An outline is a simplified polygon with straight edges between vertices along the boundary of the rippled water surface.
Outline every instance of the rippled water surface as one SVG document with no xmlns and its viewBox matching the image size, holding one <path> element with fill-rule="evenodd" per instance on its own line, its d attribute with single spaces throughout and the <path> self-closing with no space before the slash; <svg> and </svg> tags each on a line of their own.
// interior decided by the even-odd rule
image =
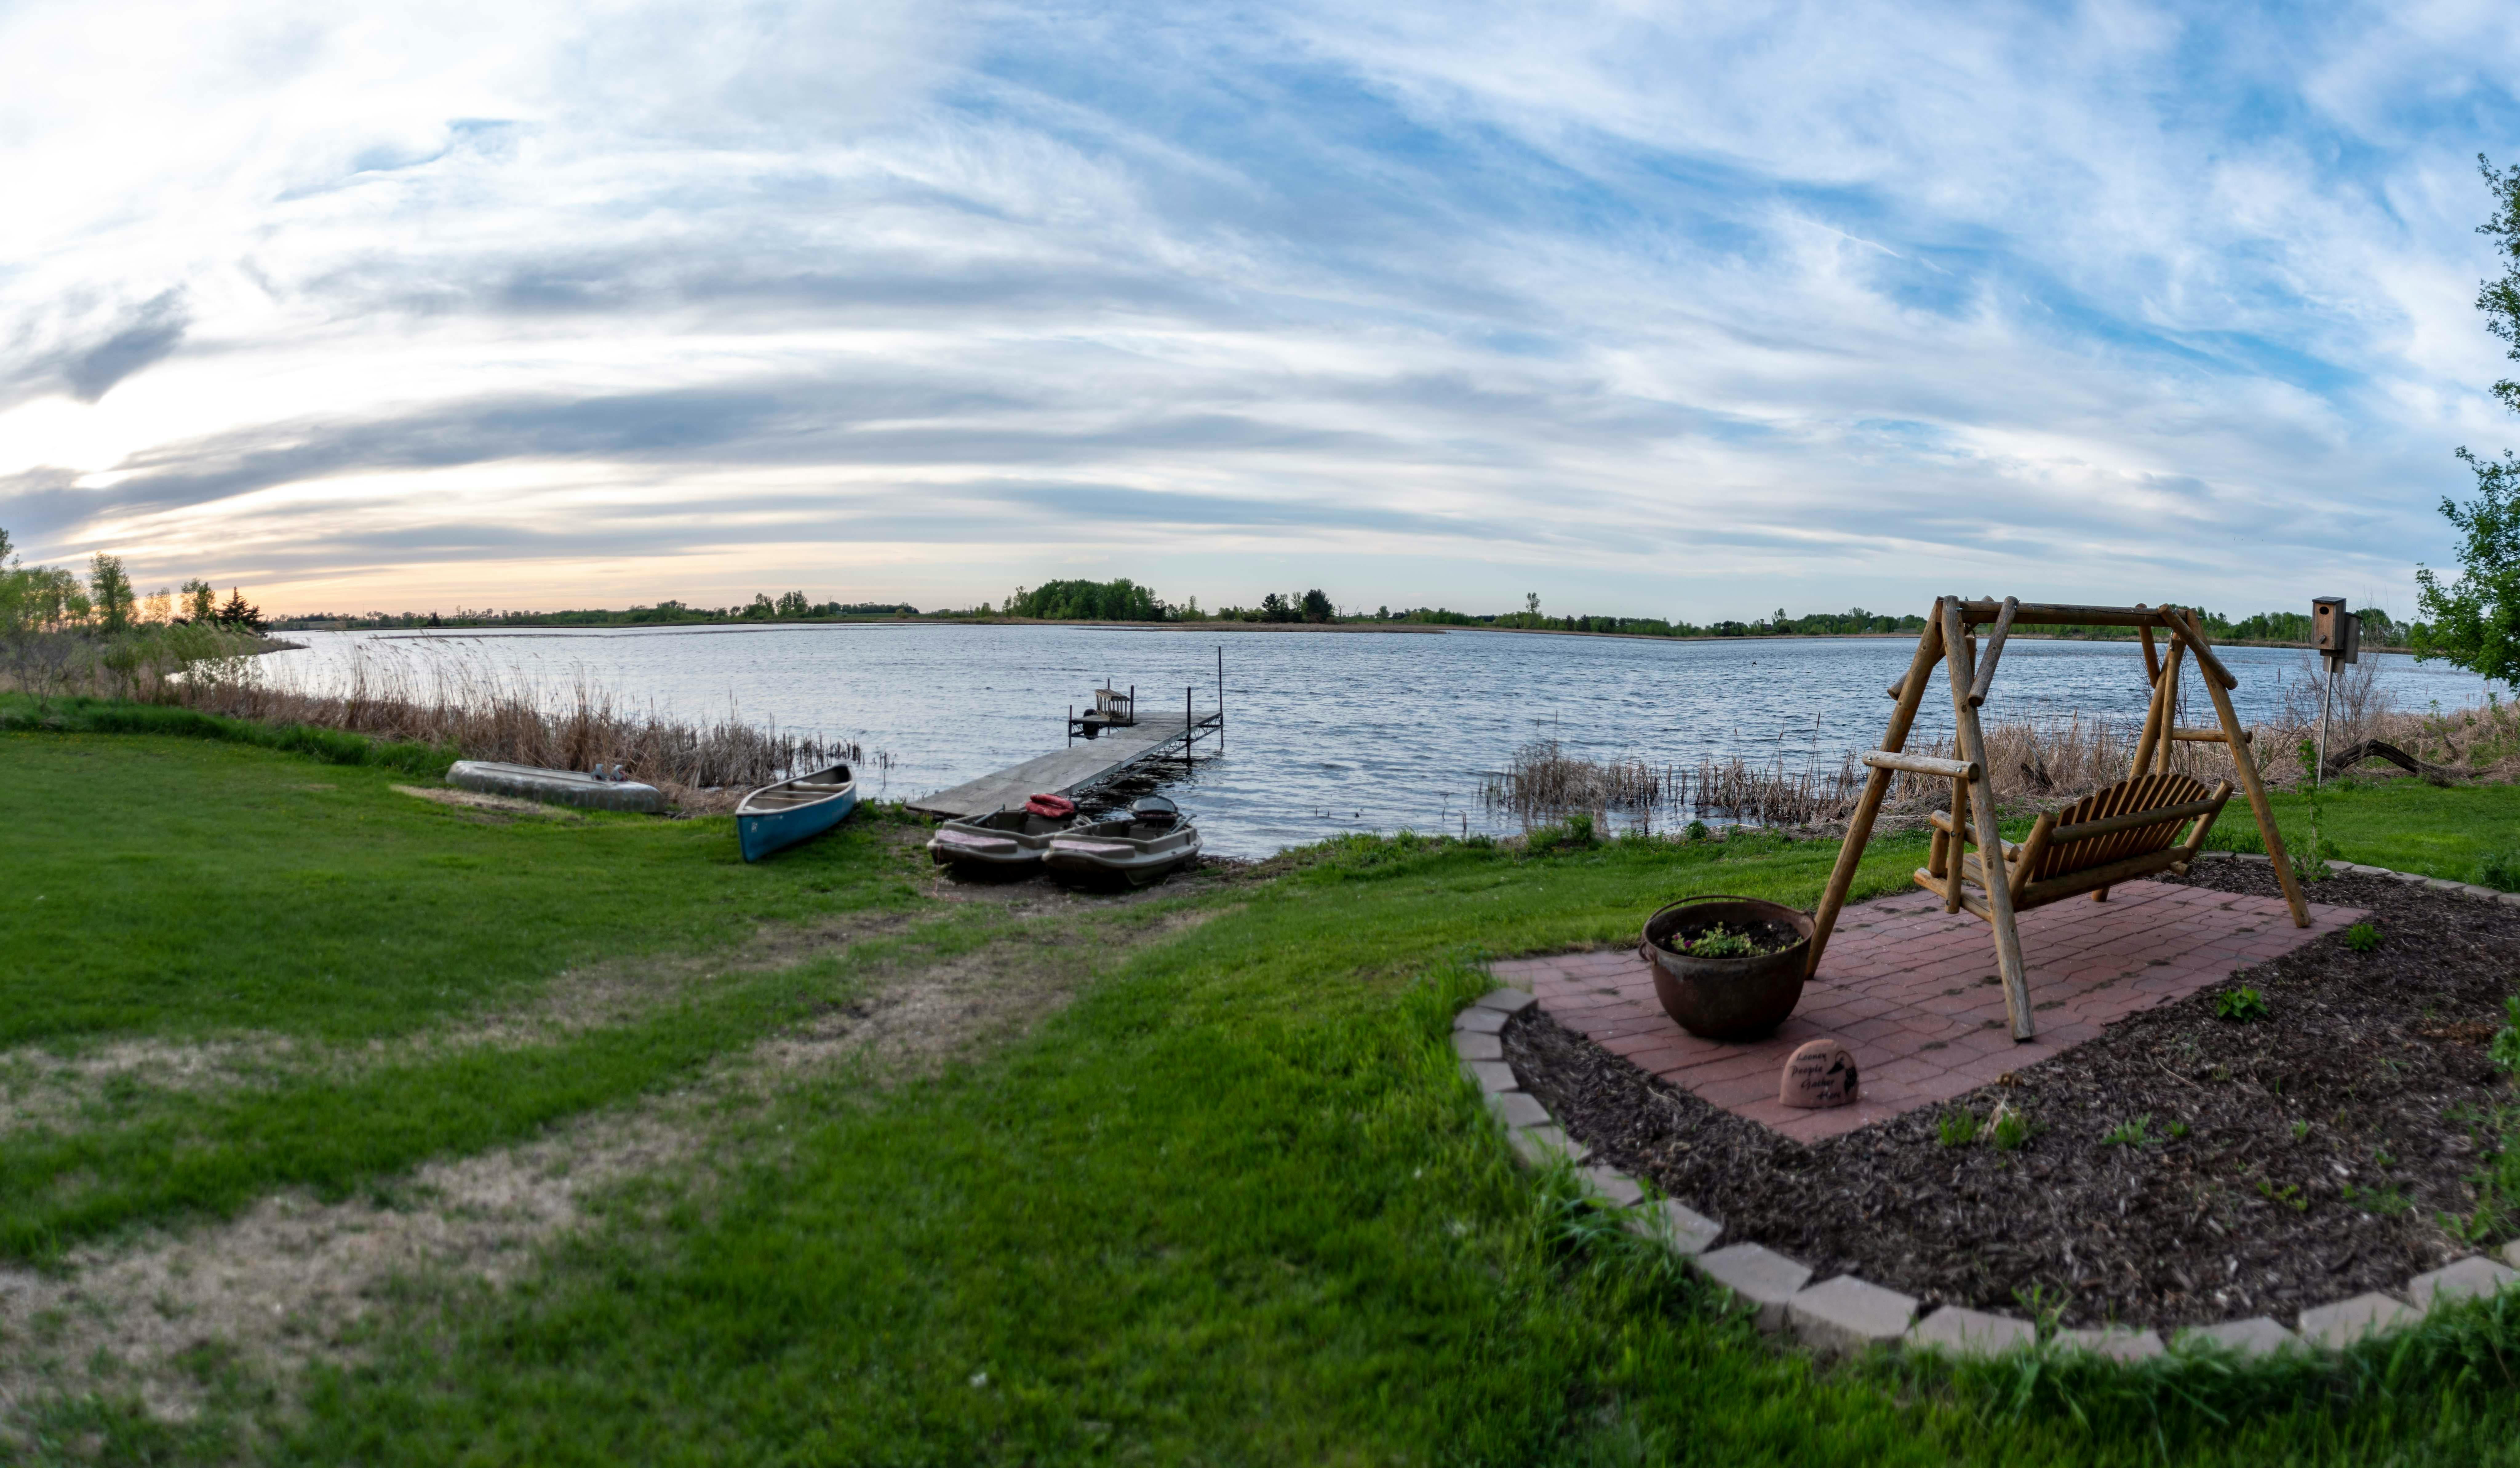
<svg viewBox="0 0 2520 1468">
<path fill-rule="evenodd" d="M 1891 706 L 1883 691 L 1912 659 L 1913 639 L 1775 639 L 1694 642 L 1467 631 L 1392 633 L 842 624 L 793 627 L 403 633 L 290 633 L 310 647 L 262 659 L 271 676 L 314 685 L 336 680 L 359 655 L 427 680 L 436 668 L 493 670 L 556 695 L 582 681 L 687 719 L 725 715 L 848 741 L 893 757 L 889 772 L 864 769 L 865 785 L 895 798 L 930 793 L 1062 746 L 1065 713 L 1105 680 L 1137 687 L 1144 708 L 1177 708 L 1187 686 L 1203 713 L 1215 706 L 1220 647 L 1229 725 L 1224 757 L 1173 787 L 1218 852 L 1255 855 L 1346 830 L 1508 830 L 1480 810 L 1479 780 L 1531 739 L 1555 737 L 1571 752 L 1691 765 L 1704 754 L 1832 767 L 1846 749 L 1872 747 Z M 2146 695 L 2137 644 L 2010 641 L 1986 713 L 1991 719 L 2083 712 L 2138 720 Z M 2455 707 L 2483 699 L 2479 679 L 2397 655 L 2366 655 L 2401 707 Z M 2275 706 L 2280 683 L 2309 677 L 2308 655 L 2294 650 L 2221 649 L 2241 683 L 2234 700 L 2244 720 Z M 1920 734 L 1949 733 L 1950 702 L 1939 690 L 1927 698 Z M 2209 707 L 2191 677 L 2189 698 L 2200 712 Z"/>
</svg>

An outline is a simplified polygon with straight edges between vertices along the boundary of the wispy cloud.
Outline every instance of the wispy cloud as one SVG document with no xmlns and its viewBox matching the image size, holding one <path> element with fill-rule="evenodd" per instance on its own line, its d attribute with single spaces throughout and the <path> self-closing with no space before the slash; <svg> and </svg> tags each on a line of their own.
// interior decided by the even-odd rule
<svg viewBox="0 0 2520 1468">
<path fill-rule="evenodd" d="M 33 4 L 0 16 L 0 156 L 14 184 L 0 248 L 0 520 L 38 557 L 118 549 L 151 575 L 252 582 L 273 605 L 734 597 L 770 583 L 864 597 L 968 600 L 1052 573 L 1133 573 L 1210 600 L 1245 599 L 1311 565 L 1341 600 L 1502 605 L 1536 587 L 1553 607 L 1706 616 L 1753 606 L 1912 602 L 1954 584 L 2276 605 L 2327 587 L 2401 597 L 2412 564 L 2447 552 L 2433 504 L 2461 483 L 2449 447 L 2520 436 L 2480 390 L 2502 366 L 2468 305 L 2488 262 L 2474 155 L 2520 155 L 2520 36 L 2492 5 L 2321 11 L 2105 5 L 1992 13 L 1930 5 L 1634 7 L 483 6 L 377 9 Z"/>
</svg>

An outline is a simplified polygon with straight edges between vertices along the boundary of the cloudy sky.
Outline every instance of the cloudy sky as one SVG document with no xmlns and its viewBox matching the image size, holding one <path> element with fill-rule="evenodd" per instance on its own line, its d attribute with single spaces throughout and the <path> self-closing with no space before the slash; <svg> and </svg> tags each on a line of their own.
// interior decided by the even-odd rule
<svg viewBox="0 0 2520 1468">
<path fill-rule="evenodd" d="M 755 589 L 959 606 L 1052 576 L 1128 574 L 1209 606 L 1318 584 L 1344 605 L 1421 604 L 1696 617 L 1918 604 L 1940 589 L 2257 609 L 2334 591 L 2409 610 L 2412 567 L 2450 556 L 2438 500 L 2467 483 L 2450 450 L 2520 442 L 2485 387 L 2509 371 L 2471 304 L 2494 261 L 2476 155 L 2520 160 L 2520 34 L 2506 3 L 2349 6 L 1425 5 L 484 4 L 15 3 L 0 17 L 0 520 L 31 561 L 121 553 L 149 586 L 201 573 L 286 611 L 740 601 Z"/>
</svg>

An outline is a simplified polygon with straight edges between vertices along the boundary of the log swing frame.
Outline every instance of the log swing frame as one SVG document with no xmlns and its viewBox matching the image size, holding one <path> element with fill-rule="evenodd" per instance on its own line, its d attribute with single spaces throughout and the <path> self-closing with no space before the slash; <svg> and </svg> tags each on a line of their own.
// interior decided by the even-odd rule
<svg viewBox="0 0 2520 1468">
<path fill-rule="evenodd" d="M 1949 831 L 1935 835 L 1938 849 L 1949 841 L 1946 911 L 1970 910 L 1992 928 L 2013 1038 L 2026 1041 L 2036 1035 L 2016 920 L 2016 893 L 2027 873 L 2007 871 L 2007 861 L 2021 862 L 2029 849 L 2008 849 L 2001 838 L 1978 711 L 1990 691 L 2004 643 L 2015 626 L 2105 625 L 2140 628 L 2151 698 L 2128 780 L 2149 776 L 2172 742 L 2217 742 L 2227 747 L 2297 928 L 2310 926 L 2310 915 L 2228 693 L 2238 681 L 2214 653 L 2193 611 L 2173 606 L 2097 607 L 1980 600 L 1938 597 L 1908 672 L 1887 691 L 1897 702 L 1879 749 L 1863 755 L 1868 776 L 1817 913 L 1805 972 L 1815 975 L 1891 784 L 1899 771 L 1951 780 L 1954 792 Z M 1946 668 L 1955 712 L 1957 760 L 1908 755 L 1903 750 L 1938 662 Z M 2216 728 L 2182 728 L 2175 725 L 2182 660 L 2191 656 L 2218 715 Z M 1986 880 L 1982 903 L 1964 897 L 1960 881 L 1972 840 Z M 2213 814 L 2189 812 L 2200 820 L 2184 848 L 2159 856 L 2162 869 L 2182 871 Z M 1982 655 L 1973 629 L 1992 626 Z M 2156 629 L 2169 637 L 2167 651 L 2155 649 Z"/>
</svg>

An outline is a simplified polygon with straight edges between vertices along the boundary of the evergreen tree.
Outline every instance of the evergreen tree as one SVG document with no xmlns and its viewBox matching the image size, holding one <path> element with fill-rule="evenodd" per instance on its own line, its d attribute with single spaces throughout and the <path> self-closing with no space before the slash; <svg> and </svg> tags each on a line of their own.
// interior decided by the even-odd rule
<svg viewBox="0 0 2520 1468">
<path fill-rule="evenodd" d="M 217 611 L 216 619 L 223 624 L 235 629 L 259 633 L 263 626 L 263 619 L 258 608 L 247 602 L 242 596 L 241 589 L 232 587 L 231 598 Z"/>
</svg>

